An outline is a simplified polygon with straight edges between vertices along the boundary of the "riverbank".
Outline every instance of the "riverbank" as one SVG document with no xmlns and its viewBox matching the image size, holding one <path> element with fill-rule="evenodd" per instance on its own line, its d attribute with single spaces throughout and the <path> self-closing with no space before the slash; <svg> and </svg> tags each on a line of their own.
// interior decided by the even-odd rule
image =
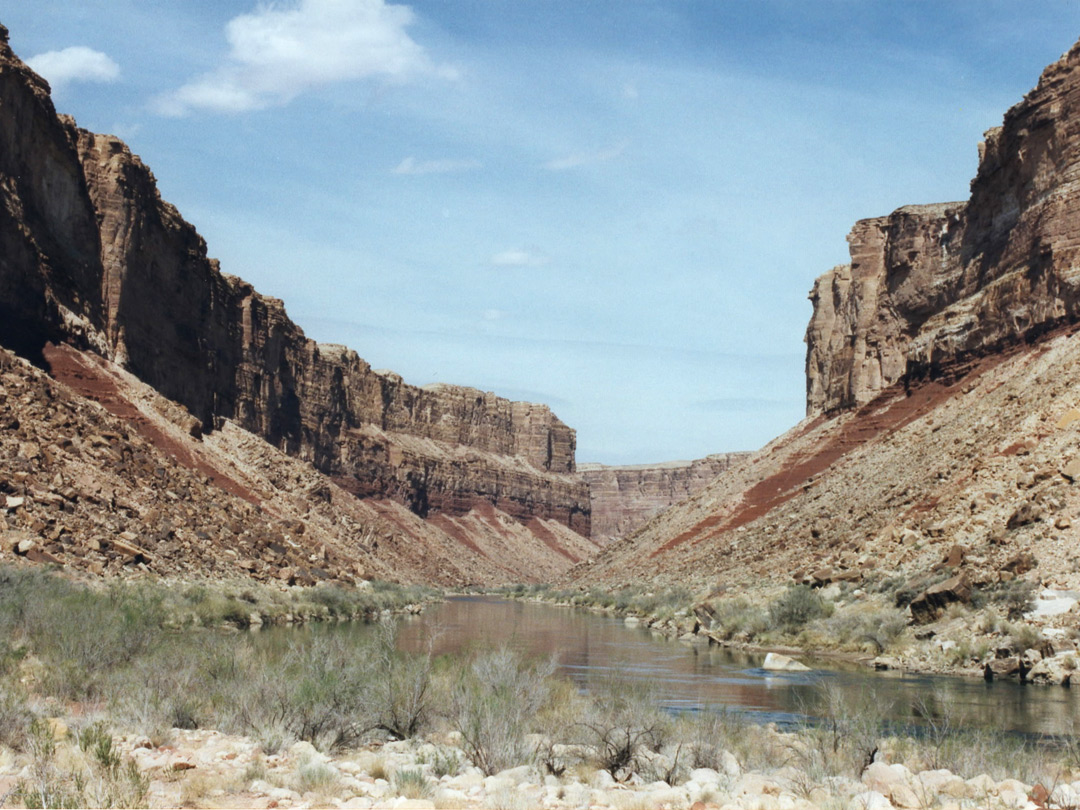
<svg viewBox="0 0 1080 810">
<path fill-rule="evenodd" d="M 93 591 L 45 574 L 7 576 L 0 599 L 0 806 L 302 807 L 669 808 L 756 808 L 932 806 L 1025 806 L 1039 784 L 1063 801 L 1072 801 L 1078 756 L 1071 733 L 1049 742 L 1003 732 L 1003 716 L 989 732 L 967 725 L 951 697 L 927 689 L 899 716 L 894 700 L 872 685 L 852 691 L 831 678 L 812 684 L 815 721 L 793 714 L 790 728 L 753 724 L 748 716 L 703 702 L 698 710 L 664 711 L 658 682 L 608 667 L 589 680 L 587 692 L 555 674 L 556 662 L 502 646 L 469 645 L 455 652 L 435 653 L 439 622 L 404 622 L 400 632 L 431 634 L 403 651 L 393 622 L 348 627 L 324 622 L 285 632 L 238 633 L 194 627 L 166 629 L 152 591 Z"/>
<path fill-rule="evenodd" d="M 932 611 L 912 613 L 911 604 L 932 589 L 949 586 L 948 570 L 914 583 L 885 580 L 861 583 L 839 582 L 822 587 L 765 585 L 732 593 L 724 589 L 698 594 L 687 589 L 639 586 L 610 591 L 559 588 L 547 585 L 522 585 L 486 590 L 496 595 L 591 610 L 644 626 L 667 637 L 691 643 L 705 642 L 738 651 L 767 652 L 856 663 L 873 669 L 987 679 L 1002 678 L 1037 684 L 1068 685 L 1080 664 L 1077 626 L 1078 594 L 1041 589 L 1023 581 L 981 589 L 968 588 L 965 600 L 944 598 Z"/>
<path fill-rule="evenodd" d="M 973 745 L 949 767 L 941 767 L 958 746 L 942 751 L 934 739 L 920 748 L 911 740 L 885 739 L 875 761 L 856 773 L 829 761 L 830 739 L 812 734 L 744 726 L 709 750 L 689 749 L 670 743 L 643 754 L 638 769 L 617 779 L 594 763 L 583 746 L 551 747 L 550 741 L 537 734 L 527 739 L 531 750 L 563 756 L 569 764 L 557 775 L 536 755 L 519 765 L 488 774 L 470 762 L 459 732 L 446 732 L 415 739 L 323 752 L 304 741 L 271 753 L 250 737 L 209 730 L 174 729 L 159 745 L 138 734 L 118 734 L 109 753 L 80 744 L 92 727 L 81 717 L 81 728 L 56 718 L 49 725 L 50 742 L 22 753 L 0 748 L 0 806 L 118 806 L 160 808 L 395 808 L 413 810 L 453 808 L 584 810 L 666 808 L 673 810 L 802 810 L 812 808 L 1020 808 L 1073 807 L 1080 803 L 1080 775 L 1063 761 L 1039 760 L 1029 751 Z"/>
</svg>

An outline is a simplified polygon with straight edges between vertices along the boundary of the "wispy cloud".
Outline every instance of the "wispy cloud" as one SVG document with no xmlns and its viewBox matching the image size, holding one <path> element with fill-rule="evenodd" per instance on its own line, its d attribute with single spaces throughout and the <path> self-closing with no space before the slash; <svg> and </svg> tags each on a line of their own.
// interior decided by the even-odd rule
<svg viewBox="0 0 1080 810">
<path fill-rule="evenodd" d="M 392 170 L 392 174 L 403 175 L 416 175 L 439 174 L 463 172 L 480 168 L 482 164 L 478 161 L 469 159 L 462 160 L 444 159 L 422 161 L 410 156 L 405 158 Z"/>
<path fill-rule="evenodd" d="M 111 82 L 119 78 L 120 69 L 117 63 L 104 53 L 84 46 L 75 46 L 56 51 L 49 51 L 29 58 L 25 61 L 32 69 L 47 80 L 54 89 L 76 82 Z"/>
<path fill-rule="evenodd" d="M 588 165 L 605 162 L 616 158 L 623 154 L 629 143 L 624 141 L 616 145 L 604 150 L 589 152 L 578 152 L 562 157 L 551 160 L 544 164 L 544 168 L 553 171 L 562 171 Z"/>
<path fill-rule="evenodd" d="M 537 251 L 517 249 L 510 249 L 496 254 L 490 259 L 491 264 L 500 267 L 536 267 L 548 264 L 551 260 L 547 256 Z"/>
<path fill-rule="evenodd" d="M 402 80 L 425 74 L 454 75 L 452 69 L 435 66 L 425 51 L 404 30 L 414 21 L 414 14 L 408 6 L 386 4 L 383 0 L 296 0 L 287 4 L 262 4 L 253 12 L 235 17 L 225 27 L 230 48 L 226 61 L 216 70 L 197 78 L 174 91 L 156 98 L 152 106 L 161 114 L 179 117 L 195 110 L 241 112 L 285 104 L 303 92 L 334 83 L 375 77 Z"/>
</svg>

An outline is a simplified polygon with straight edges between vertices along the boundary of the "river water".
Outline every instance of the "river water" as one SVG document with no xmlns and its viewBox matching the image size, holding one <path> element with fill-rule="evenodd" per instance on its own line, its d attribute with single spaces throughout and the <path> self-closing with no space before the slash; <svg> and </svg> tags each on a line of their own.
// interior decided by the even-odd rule
<svg viewBox="0 0 1080 810">
<path fill-rule="evenodd" d="M 833 684 L 852 697 L 865 697 L 869 692 L 880 706 L 890 707 L 894 722 L 919 725 L 913 708 L 921 701 L 946 703 L 963 726 L 1039 735 L 1071 733 L 1073 718 L 1080 717 L 1080 690 L 954 677 L 880 673 L 830 660 L 802 659 L 815 669 L 806 673 L 771 673 L 760 668 L 765 655 L 737 652 L 716 647 L 672 641 L 643 627 L 627 626 L 620 618 L 543 604 L 484 597 L 454 597 L 400 623 L 399 643 L 404 649 L 422 650 L 433 637 L 436 654 L 458 652 L 475 646 L 506 645 L 533 655 L 556 658 L 559 671 L 584 688 L 615 670 L 629 677 L 647 679 L 655 686 L 665 706 L 673 710 L 732 709 L 744 712 L 758 722 L 774 721 L 786 725 L 804 716 L 815 717 L 822 711 L 824 684 Z"/>
</svg>

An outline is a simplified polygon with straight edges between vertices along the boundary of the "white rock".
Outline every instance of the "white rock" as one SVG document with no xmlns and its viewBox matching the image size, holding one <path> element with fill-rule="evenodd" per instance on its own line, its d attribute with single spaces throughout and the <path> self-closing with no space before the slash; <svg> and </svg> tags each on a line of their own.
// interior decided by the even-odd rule
<svg viewBox="0 0 1080 810">
<path fill-rule="evenodd" d="M 605 790 L 612 787 L 616 784 L 614 779 L 608 771 L 603 770 L 596 771 L 591 780 L 592 787 L 599 790 Z"/>
<path fill-rule="evenodd" d="M 667 806 L 675 810 L 679 808 L 688 808 L 690 803 L 687 792 L 677 787 L 672 787 L 665 784 L 663 788 L 651 789 L 648 792 L 649 799 L 653 806 Z"/>
<path fill-rule="evenodd" d="M 874 762 L 867 767 L 862 776 L 863 783 L 871 790 L 877 791 L 889 797 L 894 787 L 899 786 L 910 787 L 913 781 L 912 772 L 902 764 L 888 764 L 881 762 Z"/>
<path fill-rule="evenodd" d="M 690 771 L 690 780 L 695 782 L 700 785 L 717 784 L 721 781 L 721 776 L 716 770 L 709 768 L 699 768 Z"/>
<path fill-rule="evenodd" d="M 301 799 L 300 794 L 295 791 L 285 788 L 272 788 L 266 793 L 273 801 L 286 801 L 295 802 Z"/>
<path fill-rule="evenodd" d="M 721 755 L 721 765 L 726 775 L 730 777 L 738 777 L 741 772 L 741 768 L 735 756 L 731 752 L 725 751 Z"/>
<path fill-rule="evenodd" d="M 763 669 L 770 671 L 810 671 L 810 668 L 803 664 L 794 660 L 788 656 L 777 653 L 768 653 L 762 666 Z"/>
<path fill-rule="evenodd" d="M 849 804 L 851 807 L 860 808 L 860 810 L 892 810 L 892 804 L 885 796 L 876 791 L 866 791 L 853 796 Z"/>
<path fill-rule="evenodd" d="M 300 760 L 317 761 L 326 762 L 329 758 L 319 752 L 310 742 L 304 741 L 300 741 L 293 744 L 288 750 L 290 757 Z"/>
</svg>

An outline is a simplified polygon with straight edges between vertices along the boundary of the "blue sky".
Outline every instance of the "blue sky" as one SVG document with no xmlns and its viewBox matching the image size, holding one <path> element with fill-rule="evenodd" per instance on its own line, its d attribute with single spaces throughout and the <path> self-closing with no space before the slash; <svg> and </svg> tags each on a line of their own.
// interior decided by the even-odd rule
<svg viewBox="0 0 1080 810">
<path fill-rule="evenodd" d="M 162 192 L 204 236 L 223 268 L 278 298 L 311 338 L 352 346 L 376 368 L 392 368 L 412 383 L 453 382 L 547 404 L 578 432 L 578 461 L 641 463 L 755 448 L 797 423 L 804 410 L 803 334 L 811 311 L 806 297 L 815 277 L 847 259 L 845 236 L 856 219 L 888 213 L 900 205 L 966 199 L 978 141 L 1080 35 L 1080 4 L 1073 2 L 917 2 L 673 0 L 425 0 L 404 5 L 368 0 L 286 0 L 274 4 L 225 0 L 0 0 L 0 21 L 10 28 L 13 49 L 53 81 L 55 106 L 91 130 L 118 134 L 153 168 Z"/>
</svg>

